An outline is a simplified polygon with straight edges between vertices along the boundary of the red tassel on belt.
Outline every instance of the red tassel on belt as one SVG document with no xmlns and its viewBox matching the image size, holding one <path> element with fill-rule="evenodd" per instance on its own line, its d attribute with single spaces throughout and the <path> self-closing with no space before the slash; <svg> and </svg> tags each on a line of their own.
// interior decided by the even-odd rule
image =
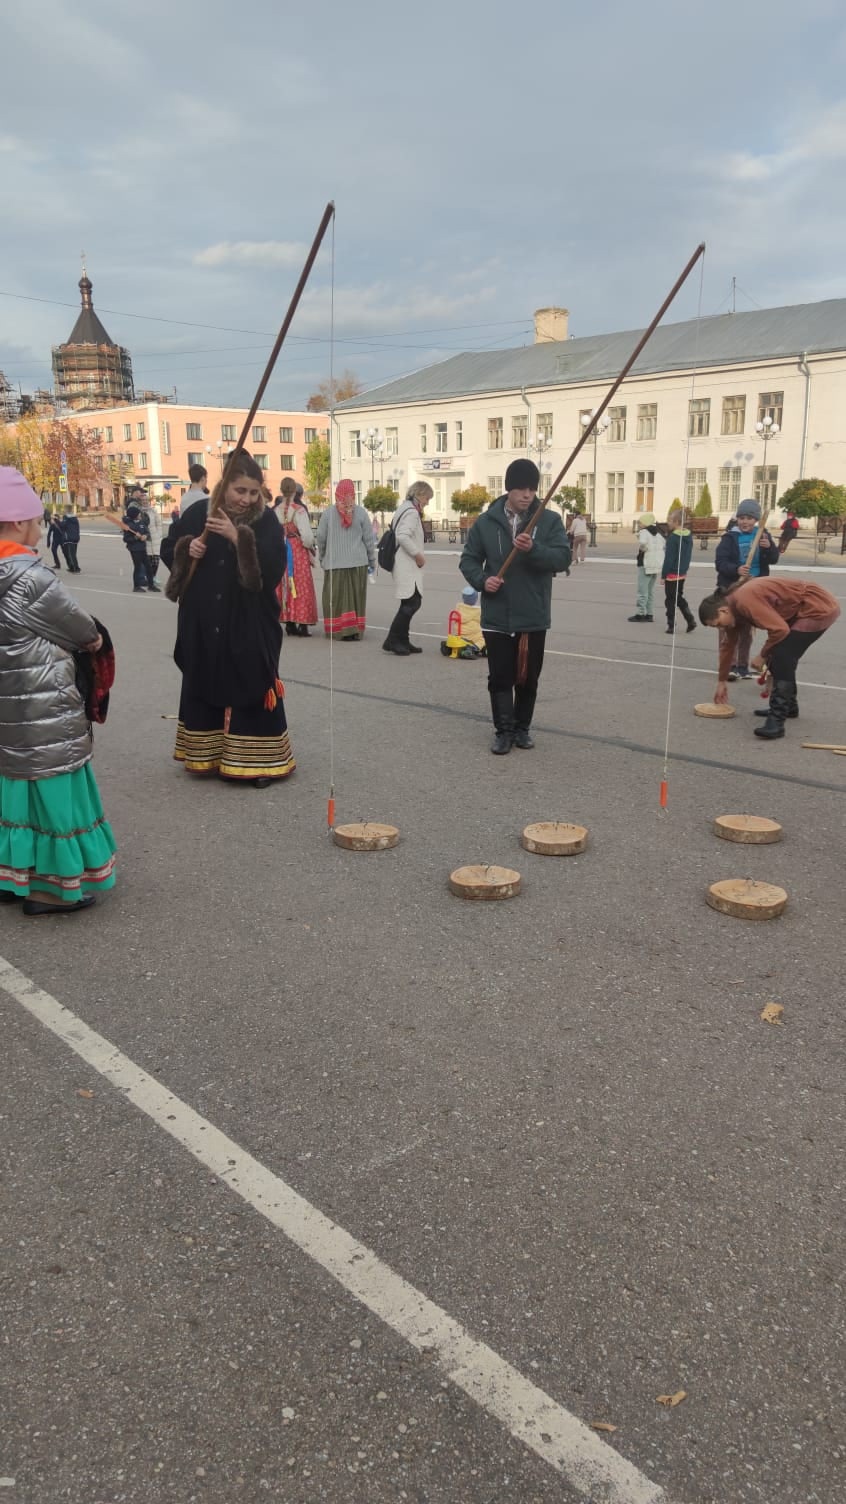
<svg viewBox="0 0 846 1504">
<path fill-rule="evenodd" d="M 517 656 L 517 665 L 516 682 L 518 686 L 522 686 L 526 683 L 528 672 L 528 633 L 523 632 L 519 637 Z"/>
</svg>

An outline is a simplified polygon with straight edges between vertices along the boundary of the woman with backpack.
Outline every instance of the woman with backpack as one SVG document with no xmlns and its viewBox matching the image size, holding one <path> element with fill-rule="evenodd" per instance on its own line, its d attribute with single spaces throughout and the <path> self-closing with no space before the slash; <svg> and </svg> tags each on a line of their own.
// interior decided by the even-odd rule
<svg viewBox="0 0 846 1504">
<path fill-rule="evenodd" d="M 392 573 L 395 596 L 400 603 L 382 646 L 384 651 L 400 656 L 416 655 L 422 652 L 421 648 L 410 643 L 410 622 L 422 603 L 420 588 L 423 568 L 425 564 L 422 513 L 434 493 L 426 481 L 417 481 L 409 488 L 406 499 L 399 508 L 392 524 L 395 537 L 396 549 Z"/>
</svg>

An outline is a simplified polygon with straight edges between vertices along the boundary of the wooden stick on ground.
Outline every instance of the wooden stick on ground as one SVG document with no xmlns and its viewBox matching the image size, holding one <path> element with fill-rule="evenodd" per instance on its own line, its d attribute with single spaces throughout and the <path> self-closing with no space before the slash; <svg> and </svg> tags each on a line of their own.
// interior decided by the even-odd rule
<svg viewBox="0 0 846 1504">
<path fill-rule="evenodd" d="M 842 744 L 825 744 L 806 742 L 801 743 L 803 749 L 823 750 L 827 750 L 838 753 L 846 754 L 846 745 Z"/>
<path fill-rule="evenodd" d="M 600 405 L 593 413 L 590 421 L 585 427 L 578 442 L 553 482 L 525 525 L 521 528 L 520 532 L 530 532 L 587 441 L 591 437 L 598 422 L 631 369 L 696 264 L 705 252 L 704 241 L 697 248 L 649 325 L 639 340 L 624 366 Z M 519 550 L 513 548 L 498 571 L 499 578 L 503 577 Z"/>
</svg>

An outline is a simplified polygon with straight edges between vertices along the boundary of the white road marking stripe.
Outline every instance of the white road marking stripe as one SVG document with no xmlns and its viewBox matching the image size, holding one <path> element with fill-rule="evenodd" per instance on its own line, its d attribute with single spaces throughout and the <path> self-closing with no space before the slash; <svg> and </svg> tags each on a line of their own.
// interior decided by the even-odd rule
<svg viewBox="0 0 846 1504">
<path fill-rule="evenodd" d="M 551 648 L 546 647 L 544 656 L 558 656 L 628 666 L 635 666 L 670 671 L 670 665 L 648 661 L 623 659 Z M 846 686 L 797 680 L 798 688 L 813 688 L 846 693 Z M 715 670 L 698 668 L 680 664 L 676 661 L 675 672 L 690 672 L 716 678 Z M 417 630 L 414 635 L 443 641 L 445 633 L 429 633 Z M 384 631 L 386 626 L 369 626 L 366 631 Z"/>
<path fill-rule="evenodd" d="M 604 1504 L 670 1504 L 664 1492 L 581 1421 L 527 1379 L 490 1348 L 472 1338 L 460 1324 L 243 1149 L 150 1076 L 74 1014 L 0 956 L 0 987 L 249 1205 L 255 1209 L 389 1327 L 417 1350 L 435 1355 L 446 1376 L 581 1493 Z"/>
</svg>

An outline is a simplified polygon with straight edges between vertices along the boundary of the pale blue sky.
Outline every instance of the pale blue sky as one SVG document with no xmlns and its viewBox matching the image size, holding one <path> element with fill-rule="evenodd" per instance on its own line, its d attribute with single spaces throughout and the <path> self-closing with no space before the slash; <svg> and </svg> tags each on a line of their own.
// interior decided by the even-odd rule
<svg viewBox="0 0 846 1504">
<path fill-rule="evenodd" d="M 86 249 L 97 309 L 113 338 L 131 348 L 138 386 L 177 387 L 183 401 L 248 403 L 326 200 L 336 200 L 336 368 L 351 367 L 368 386 L 460 350 L 529 341 L 532 309 L 555 302 L 569 306 L 573 335 L 636 327 L 647 321 L 700 238 L 708 241 L 702 309 L 724 311 L 736 275 L 739 309 L 846 296 L 843 246 L 846 241 L 846 10 L 836 0 L 717 0 L 696 9 L 661 0 L 503 4 L 501 0 L 433 0 L 418 9 L 383 0 L 308 8 L 282 0 L 150 0 L 129 10 L 108 0 L 37 0 L 5 13 L 2 86 L 0 272 L 0 296 L 0 369 L 26 389 L 49 380 L 49 346 L 66 338 L 76 316 L 80 248 Z M 328 256 L 317 267 L 266 400 L 297 407 L 328 372 Z M 698 277 L 677 303 L 674 318 L 696 313 Z M 155 319 L 225 327 L 196 329 Z"/>
</svg>

